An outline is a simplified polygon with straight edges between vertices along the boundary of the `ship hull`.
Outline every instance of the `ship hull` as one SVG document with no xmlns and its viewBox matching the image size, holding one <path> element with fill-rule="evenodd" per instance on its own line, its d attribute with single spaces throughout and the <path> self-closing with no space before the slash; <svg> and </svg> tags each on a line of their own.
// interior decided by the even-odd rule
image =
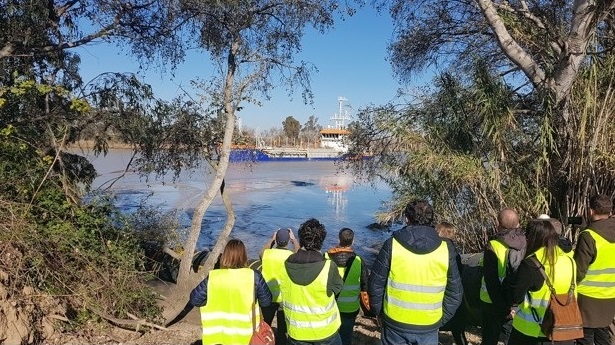
<svg viewBox="0 0 615 345">
<path fill-rule="evenodd" d="M 315 160 L 337 160 L 344 159 L 345 155 L 343 153 L 332 150 L 322 149 L 307 150 L 305 149 L 231 149 L 229 161 L 234 162 L 265 161 L 292 161 Z"/>
</svg>

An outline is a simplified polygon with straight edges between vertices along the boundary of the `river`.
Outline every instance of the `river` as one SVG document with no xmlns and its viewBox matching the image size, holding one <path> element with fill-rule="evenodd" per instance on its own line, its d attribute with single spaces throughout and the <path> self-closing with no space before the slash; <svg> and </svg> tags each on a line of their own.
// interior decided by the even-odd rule
<svg viewBox="0 0 615 345">
<path fill-rule="evenodd" d="M 287 161 L 283 162 L 230 163 L 226 179 L 226 189 L 233 203 L 236 214 L 236 221 L 231 236 L 240 239 L 247 245 L 249 258 L 257 258 L 259 249 L 271 238 L 274 231 L 281 227 L 291 227 L 297 236 L 297 229 L 302 222 L 313 216 L 325 225 L 327 232 L 323 250 L 336 245 L 338 231 L 345 226 L 355 230 L 355 250 L 370 264 L 374 258 L 373 248 L 390 236 L 390 232 L 368 228 L 375 220 L 375 213 L 386 208 L 386 203 L 391 197 L 391 191 L 386 184 L 377 181 L 373 183 L 359 182 L 351 173 L 341 171 L 334 161 Z M 162 211 L 177 210 L 181 227 L 189 227 L 193 210 L 200 200 L 213 176 L 198 172 L 183 172 L 176 181 L 166 178 L 161 180 L 141 178 L 137 173 L 130 172 L 116 182 L 111 189 L 117 196 L 116 205 L 124 212 L 134 212 L 145 199 L 147 204 L 158 208 Z M 109 181 L 122 174 L 130 156 L 128 151 L 112 149 L 106 157 L 89 157 L 100 174 L 94 182 L 94 187 L 107 186 Z M 218 196 L 205 215 L 197 248 L 201 249 L 212 246 L 226 219 L 225 210 Z"/>
</svg>

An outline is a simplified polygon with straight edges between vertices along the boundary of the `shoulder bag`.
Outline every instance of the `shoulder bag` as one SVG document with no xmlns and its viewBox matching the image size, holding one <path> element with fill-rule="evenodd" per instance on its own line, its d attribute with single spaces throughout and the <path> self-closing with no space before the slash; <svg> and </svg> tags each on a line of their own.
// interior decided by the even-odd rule
<svg viewBox="0 0 615 345">
<path fill-rule="evenodd" d="M 533 258 L 547 285 L 551 293 L 549 303 L 541 323 L 541 330 L 550 341 L 565 341 L 583 338 L 583 326 L 582 317 L 574 294 L 575 284 L 574 264 L 572 265 L 573 271 L 570 288 L 566 294 L 557 294 L 548 277 L 542 265 L 534 256 Z M 567 257 L 571 260 L 573 258 Z"/>
</svg>

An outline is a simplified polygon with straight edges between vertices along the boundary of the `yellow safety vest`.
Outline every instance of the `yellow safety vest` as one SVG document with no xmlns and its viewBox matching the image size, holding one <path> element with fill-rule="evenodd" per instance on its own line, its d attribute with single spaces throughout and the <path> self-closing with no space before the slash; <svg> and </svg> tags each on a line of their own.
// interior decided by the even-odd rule
<svg viewBox="0 0 615 345">
<path fill-rule="evenodd" d="M 404 248 L 397 240 L 393 239 L 392 243 L 391 264 L 383 307 L 384 313 L 393 320 L 402 323 L 416 325 L 432 325 L 438 322 L 443 314 L 442 306 L 447 280 L 449 261 L 449 252 L 446 242 L 442 241 L 439 247 L 431 253 L 425 254 L 416 254 Z"/>
<path fill-rule="evenodd" d="M 499 281 L 501 282 L 504 280 L 506 273 L 506 268 L 508 257 L 508 246 L 501 242 L 497 240 L 492 240 L 488 243 L 490 243 L 498 260 L 497 264 Z M 493 303 L 488 293 L 484 277 L 484 275 L 481 280 L 481 285 L 480 292 L 479 296 L 482 301 L 488 303 Z M 483 266 L 483 259 L 480 260 L 480 266 Z"/>
<path fill-rule="evenodd" d="M 282 304 L 286 320 L 288 335 L 296 340 L 303 341 L 313 341 L 325 339 L 331 336 L 337 332 L 341 324 L 339 312 L 336 303 L 334 295 L 328 296 L 327 291 L 328 276 L 331 265 L 335 265 L 332 261 L 327 260 L 319 275 L 309 284 L 304 286 L 293 283 L 288 275 L 287 270 L 283 270 L 280 281 L 280 287 L 283 298 Z"/>
<path fill-rule="evenodd" d="M 595 241 L 596 245 L 596 257 L 593 263 L 589 265 L 586 275 L 578 285 L 578 293 L 590 297 L 598 299 L 610 299 L 615 298 L 615 243 L 610 243 L 597 233 L 589 228 L 581 232 L 588 232 Z"/>
<path fill-rule="evenodd" d="M 360 307 L 359 297 L 360 295 L 361 265 L 361 258 L 357 255 L 354 259 L 350 268 L 342 266 L 338 266 L 339 276 L 343 278 L 348 268 L 349 271 L 344 282 L 343 287 L 336 300 L 340 312 L 345 313 L 352 313 L 358 311 Z M 330 258 L 329 253 L 325 253 L 325 257 Z"/>
<path fill-rule="evenodd" d="M 542 333 L 540 325 L 542 322 L 551 294 L 546 281 L 538 291 L 528 291 L 523 302 L 520 306 L 513 319 L 513 327 L 525 335 L 537 338 L 546 336 Z M 545 248 L 543 247 L 530 256 L 535 256 L 542 265 L 553 286 L 557 294 L 568 293 L 571 281 L 576 275 L 576 263 L 565 253 L 558 247 L 556 247 L 556 254 L 554 267 L 548 264 L 545 254 Z M 555 274 L 554 278 L 551 273 Z"/>
<path fill-rule="evenodd" d="M 266 249 L 263 254 L 262 260 L 262 274 L 272 294 L 272 302 L 280 303 L 282 299 L 279 286 L 279 278 L 283 270 L 285 270 L 284 263 L 286 260 L 293 252 L 287 249 L 274 248 L 272 249 Z"/>
<path fill-rule="evenodd" d="M 240 268 L 238 269 L 217 269 L 210 271 L 207 287 L 207 301 L 205 306 L 200 307 L 202 330 L 202 344 L 248 345 L 252 334 L 252 304 L 254 300 L 254 271 L 249 268 Z M 255 308 L 256 312 L 255 319 L 260 320 L 260 309 L 257 302 Z"/>
</svg>

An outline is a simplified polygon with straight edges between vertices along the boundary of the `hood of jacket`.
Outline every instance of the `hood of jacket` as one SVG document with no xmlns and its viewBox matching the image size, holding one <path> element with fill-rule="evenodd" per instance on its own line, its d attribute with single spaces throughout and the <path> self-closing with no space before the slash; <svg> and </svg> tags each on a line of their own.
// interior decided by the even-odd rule
<svg viewBox="0 0 615 345">
<path fill-rule="evenodd" d="M 512 229 L 505 229 L 501 230 L 496 234 L 495 239 L 500 241 L 505 244 L 510 248 L 518 250 L 525 250 L 527 241 L 524 232 L 519 228 L 514 228 Z"/>
<path fill-rule="evenodd" d="M 406 249 L 416 254 L 425 254 L 430 253 L 437 249 L 441 245 L 442 240 L 438 235 L 434 228 L 430 226 L 409 225 L 393 233 L 393 238 L 399 242 Z"/>
<path fill-rule="evenodd" d="M 604 219 L 599 220 L 591 223 L 587 228 L 593 230 L 599 234 L 606 240 L 611 243 L 615 243 L 615 217 L 612 217 Z"/>
<path fill-rule="evenodd" d="M 354 250 L 350 247 L 335 247 L 328 250 L 327 253 L 331 259 L 339 267 L 345 267 L 350 259 L 356 256 Z"/>
<path fill-rule="evenodd" d="M 308 251 L 301 249 L 297 253 L 290 255 L 284 264 L 290 279 L 294 283 L 298 285 L 307 286 L 316 279 L 327 262 L 323 255 L 319 252 L 313 251 Z"/>
</svg>

